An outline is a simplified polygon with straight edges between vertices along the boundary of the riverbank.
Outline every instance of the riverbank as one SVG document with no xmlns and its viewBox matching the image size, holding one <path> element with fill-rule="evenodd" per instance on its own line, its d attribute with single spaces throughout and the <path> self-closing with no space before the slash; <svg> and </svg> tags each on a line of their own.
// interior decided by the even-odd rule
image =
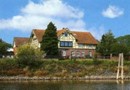
<svg viewBox="0 0 130 90">
<path fill-rule="evenodd" d="M 40 61 L 40 65 L 38 64 L 37 66 L 39 67 L 28 67 L 30 66 L 23 67 L 19 67 L 15 60 L 11 59 L 12 60 L 0 60 L 0 80 L 5 80 L 3 79 L 12 80 L 30 80 L 32 79 L 41 80 L 39 79 L 44 80 L 67 80 L 65 79 L 73 80 L 77 79 L 78 80 L 83 80 L 96 79 L 94 80 L 103 79 L 116 79 L 116 75 L 118 62 L 117 61 L 107 60 L 99 60 L 95 61 L 91 59 L 92 60 L 88 59 L 81 60 L 83 59 L 75 60 L 44 60 Z M 130 79 L 130 61 L 124 61 L 124 73 L 125 79 Z"/>
<path fill-rule="evenodd" d="M 6 81 L 5 80 L 9 81 L 22 80 L 20 81 L 27 80 L 116 80 L 116 76 L 92 76 L 78 77 L 36 77 L 38 76 L 30 77 L 26 77 L 12 76 L 2 76 L 4 77 L 0 77 L 1 82 L 2 81 Z M 130 76 L 126 76 L 125 75 L 124 80 L 130 80 Z"/>
</svg>

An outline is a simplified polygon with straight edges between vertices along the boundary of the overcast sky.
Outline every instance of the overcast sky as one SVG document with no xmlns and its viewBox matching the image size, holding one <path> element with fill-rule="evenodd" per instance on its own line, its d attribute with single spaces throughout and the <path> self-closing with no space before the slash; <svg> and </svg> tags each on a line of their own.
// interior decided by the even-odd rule
<svg viewBox="0 0 130 90">
<path fill-rule="evenodd" d="M 32 29 L 46 29 L 47 25 L 51 21 L 54 23 L 57 28 L 57 29 L 68 28 L 71 30 L 78 31 L 84 31 L 92 33 L 95 38 L 100 39 L 103 34 L 107 32 L 111 29 L 111 30 L 115 36 L 115 37 L 122 36 L 128 34 L 130 34 L 130 0 L 0 0 L 0 38 L 7 42 L 12 43 L 14 37 L 30 37 L 30 36 Z"/>
</svg>

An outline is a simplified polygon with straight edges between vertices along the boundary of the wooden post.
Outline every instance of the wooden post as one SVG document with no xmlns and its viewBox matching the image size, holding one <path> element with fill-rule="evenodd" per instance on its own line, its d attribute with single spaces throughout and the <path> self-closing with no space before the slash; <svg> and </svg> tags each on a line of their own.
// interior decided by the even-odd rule
<svg viewBox="0 0 130 90">
<path fill-rule="evenodd" d="M 124 74 L 123 76 L 124 72 L 123 65 L 124 61 L 123 52 L 121 56 L 121 62 L 122 60 L 121 65 L 121 78 L 123 81 L 124 78 Z"/>
<path fill-rule="evenodd" d="M 120 69 L 120 53 L 119 55 L 118 63 L 117 72 L 117 79 L 119 79 L 119 75 Z"/>
<path fill-rule="evenodd" d="M 122 61 L 124 60 L 123 53 L 120 53 L 119 56 L 118 62 L 117 75 L 117 79 L 122 79 L 123 80 L 124 79 L 124 75 L 122 74 L 124 74 L 123 65 L 124 62 Z"/>
</svg>

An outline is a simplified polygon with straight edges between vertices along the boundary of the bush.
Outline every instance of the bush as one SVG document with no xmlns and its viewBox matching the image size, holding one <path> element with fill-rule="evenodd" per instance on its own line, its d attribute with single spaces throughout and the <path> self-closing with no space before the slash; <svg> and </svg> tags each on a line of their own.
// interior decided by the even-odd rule
<svg viewBox="0 0 130 90">
<path fill-rule="evenodd" d="M 94 65 L 98 65 L 102 62 L 98 60 L 97 55 L 95 52 L 93 59 L 93 63 Z"/>
<path fill-rule="evenodd" d="M 14 69 L 18 67 L 18 66 L 15 59 L 5 58 L 4 59 L 0 59 L 0 70 L 4 70 L 3 69 L 5 70 Z"/>
<path fill-rule="evenodd" d="M 34 72 L 34 75 L 37 76 L 44 76 L 48 75 L 48 71 L 42 70 L 38 70 Z"/>
<path fill-rule="evenodd" d="M 18 52 L 16 57 L 17 59 L 18 64 L 20 67 L 24 67 L 28 66 L 31 67 L 35 67 L 39 66 L 39 62 L 40 62 L 42 58 L 42 54 L 43 54 L 39 49 L 35 49 L 29 45 L 28 44 L 26 45 L 22 45 L 22 46 L 18 48 Z"/>
</svg>

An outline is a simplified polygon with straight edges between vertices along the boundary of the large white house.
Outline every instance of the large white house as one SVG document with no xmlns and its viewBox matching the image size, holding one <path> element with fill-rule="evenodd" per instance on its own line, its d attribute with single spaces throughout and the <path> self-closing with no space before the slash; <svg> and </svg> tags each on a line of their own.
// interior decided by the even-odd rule
<svg viewBox="0 0 130 90">
<path fill-rule="evenodd" d="M 60 54 L 64 57 L 80 57 L 78 58 L 82 57 L 81 58 L 88 56 L 86 57 L 92 57 L 94 55 L 97 43 L 98 43 L 96 39 L 94 38 L 90 32 L 84 32 L 70 31 L 69 29 L 65 28 L 62 29 L 57 31 L 57 35 L 59 40 L 58 45 L 59 51 L 63 54 Z M 39 48 L 41 47 L 41 44 L 42 38 L 45 32 L 45 30 L 37 29 L 33 29 L 31 34 L 30 37 L 31 38 L 27 38 L 22 41 L 26 40 L 25 41 L 25 42 L 28 41 L 29 41 L 29 42 L 32 47 Z M 16 46 L 15 44 L 19 41 L 14 40 L 14 46 Z M 23 42 L 20 43 L 23 44 Z"/>
</svg>

